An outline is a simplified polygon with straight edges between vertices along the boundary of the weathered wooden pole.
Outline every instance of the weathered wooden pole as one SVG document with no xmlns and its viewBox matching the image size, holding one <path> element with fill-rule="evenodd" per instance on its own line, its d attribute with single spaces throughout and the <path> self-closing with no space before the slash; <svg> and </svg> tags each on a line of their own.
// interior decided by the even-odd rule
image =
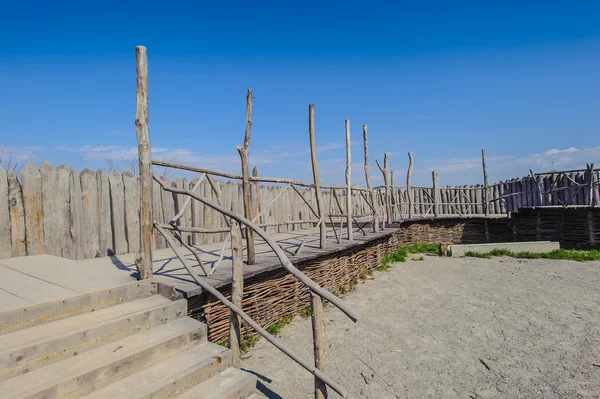
<svg viewBox="0 0 600 399">
<path fill-rule="evenodd" d="M 137 45 L 136 50 L 137 78 L 136 101 L 136 117 L 135 121 L 138 146 L 139 167 L 140 173 L 140 194 L 141 198 L 140 207 L 140 231 L 141 243 L 140 250 L 136 256 L 135 264 L 138 270 L 139 279 L 148 279 L 153 277 L 152 252 L 153 223 L 152 204 L 152 191 L 153 181 L 151 165 L 151 151 L 149 131 L 149 119 L 148 68 L 147 51 L 145 47 Z"/>
<path fill-rule="evenodd" d="M 483 169 L 484 189 L 484 202 L 485 210 L 484 208 L 485 216 L 488 217 L 490 213 L 489 210 L 489 191 L 488 178 L 486 162 L 486 150 L 482 148 L 482 165 Z"/>
<path fill-rule="evenodd" d="M 325 213 L 321 202 L 321 192 L 319 178 L 319 174 L 317 157 L 314 122 L 314 104 L 309 104 L 309 134 L 311 157 L 313 174 L 315 186 L 315 192 L 317 207 L 317 211 L 319 215 L 319 218 L 323 218 Z M 326 248 L 326 223 L 322 222 L 320 226 L 320 248 L 322 249 Z"/>
<path fill-rule="evenodd" d="M 436 171 L 434 171 L 436 170 L 432 171 L 433 191 L 433 198 L 434 202 L 433 209 L 434 217 L 438 217 L 439 215 L 439 196 L 438 181 L 439 177 Z"/>
<path fill-rule="evenodd" d="M 327 365 L 326 356 L 326 344 L 324 318 L 324 311 L 321 297 L 316 294 L 311 292 L 311 317 L 313 333 L 314 359 L 315 367 L 324 373 L 326 372 Z M 328 397 L 327 392 L 327 388 L 324 382 L 315 376 L 314 380 L 315 386 L 315 399 L 324 399 Z"/>
<path fill-rule="evenodd" d="M 409 167 L 407 173 L 407 189 L 409 204 L 409 219 L 413 219 L 414 207 L 413 203 L 414 201 L 414 197 L 411 186 L 411 181 L 413 166 L 413 161 L 412 152 L 408 152 L 409 162 Z"/>
<path fill-rule="evenodd" d="M 231 298 L 231 302 L 242 310 L 242 304 L 244 284 L 243 271 L 243 249 L 240 224 L 231 218 L 230 226 L 231 230 L 232 271 Z M 241 336 L 240 317 L 234 311 L 230 311 L 230 319 L 229 346 L 232 352 L 232 367 L 240 367 L 240 344 Z"/>
<path fill-rule="evenodd" d="M 595 197 L 594 176 L 594 165 L 595 164 L 591 163 L 588 168 L 588 194 L 587 205 L 590 206 L 595 206 Z"/>
<path fill-rule="evenodd" d="M 387 223 L 392 223 L 392 216 L 390 210 L 391 206 L 390 205 L 390 194 L 389 171 L 389 153 L 385 152 L 384 155 L 384 164 L 383 169 L 377 159 L 376 162 L 377 165 L 383 175 L 385 188 L 385 199 L 386 219 Z"/>
<path fill-rule="evenodd" d="M 242 169 L 242 178 L 243 200 L 244 214 L 247 219 L 252 220 L 252 213 L 250 205 L 250 181 L 249 156 L 249 148 L 251 135 L 252 121 L 252 111 L 253 107 L 252 98 L 252 89 L 248 89 L 247 96 L 247 104 L 246 127 L 243 147 L 238 145 L 237 149 L 241 157 Z M 250 266 L 255 263 L 255 249 L 252 229 L 246 227 L 247 255 L 247 262 Z"/>
<path fill-rule="evenodd" d="M 353 230 L 352 207 L 352 199 L 351 176 L 351 145 L 350 124 L 349 120 L 345 120 L 346 144 L 346 209 L 346 214 L 348 234 L 347 235 L 348 240 L 353 240 Z"/>
<path fill-rule="evenodd" d="M 393 169 L 390 173 L 391 179 L 391 201 L 392 219 L 396 221 L 396 210 L 398 202 L 397 199 L 396 192 L 396 188 L 395 172 Z"/>
<path fill-rule="evenodd" d="M 536 177 L 534 172 L 531 168 L 530 170 L 530 174 L 532 178 L 533 183 L 536 185 L 537 196 L 536 197 L 536 201 L 534 201 L 534 206 L 543 206 L 543 202 L 542 191 L 540 182 Z M 508 204 L 507 206 L 507 211 L 508 209 Z"/>
<path fill-rule="evenodd" d="M 260 212 L 260 190 L 259 183 L 257 182 L 252 182 L 251 185 L 252 190 L 252 194 L 251 201 L 254 214 L 254 215 L 258 215 Z M 259 175 L 259 170 L 257 166 L 255 166 L 252 171 L 252 176 L 254 177 L 258 177 Z M 260 223 L 259 221 L 256 222 Z"/>
<path fill-rule="evenodd" d="M 374 191 L 372 187 L 369 169 L 368 144 L 368 129 L 367 125 L 363 125 L 364 156 L 365 164 L 364 168 L 365 170 L 365 177 L 368 190 L 369 191 L 374 215 L 373 224 L 373 231 L 378 233 L 379 229 L 379 219 L 377 201 Z"/>
</svg>

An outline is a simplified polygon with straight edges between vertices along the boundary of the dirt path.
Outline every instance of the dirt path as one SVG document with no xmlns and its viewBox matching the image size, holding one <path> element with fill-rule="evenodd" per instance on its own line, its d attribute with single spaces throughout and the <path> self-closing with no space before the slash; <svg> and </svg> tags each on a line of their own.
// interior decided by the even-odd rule
<svg viewBox="0 0 600 399">
<path fill-rule="evenodd" d="M 566 261 L 495 259 L 454 259 L 426 256 L 424 260 L 396 264 L 390 273 L 378 273 L 345 298 L 359 313 L 359 322 L 355 325 L 336 309 L 329 307 L 325 313 L 329 363 L 328 374 L 348 389 L 350 398 L 600 398 L 600 262 L 579 263 Z M 270 398 L 312 398 L 313 377 L 262 339 L 241 366 L 259 375 L 263 392 Z M 281 339 L 307 359 L 312 359 L 311 320 L 298 317 L 281 331 Z M 333 391 L 329 397 L 339 397 Z"/>
</svg>

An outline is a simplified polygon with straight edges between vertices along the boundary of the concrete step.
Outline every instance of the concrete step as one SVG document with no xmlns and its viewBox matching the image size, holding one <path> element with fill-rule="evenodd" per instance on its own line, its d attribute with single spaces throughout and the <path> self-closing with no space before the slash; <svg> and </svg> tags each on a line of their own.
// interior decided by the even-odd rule
<svg viewBox="0 0 600 399">
<path fill-rule="evenodd" d="M 187 304 L 184 300 L 173 302 L 159 295 L 149 297 L 106 308 L 93 312 L 70 317 L 22 330 L 0 335 L 0 382 L 81 353 L 99 346 L 154 327 L 182 317 L 186 316 Z"/>
<path fill-rule="evenodd" d="M 231 350 L 209 342 L 205 342 L 177 354 L 172 357 L 92 393 L 82 399 L 138 399 L 165 398 L 180 393 L 193 386 L 210 378 L 223 368 L 231 365 Z"/>
<path fill-rule="evenodd" d="M 157 283 L 152 280 L 143 280 L 113 288 L 79 295 L 55 301 L 39 304 L 0 313 L 0 334 L 15 331 L 72 316 L 91 312 L 118 304 L 139 299 L 157 294 Z"/>
<path fill-rule="evenodd" d="M 67 399 L 79 397 L 106 386 L 135 373 L 153 364 L 206 340 L 206 325 L 188 317 L 184 317 L 96 348 L 8 380 L 0 384 L 0 398 L 5 399 L 62 398 Z"/>
<path fill-rule="evenodd" d="M 257 380 L 255 376 L 249 373 L 233 367 L 229 367 L 221 371 L 209 380 L 201 383 L 174 398 L 178 399 L 239 399 L 254 392 Z"/>
</svg>

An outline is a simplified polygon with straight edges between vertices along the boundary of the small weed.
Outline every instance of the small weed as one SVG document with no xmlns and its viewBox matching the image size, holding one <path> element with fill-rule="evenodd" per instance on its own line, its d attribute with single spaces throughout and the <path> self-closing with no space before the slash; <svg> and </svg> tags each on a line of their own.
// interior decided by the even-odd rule
<svg viewBox="0 0 600 399">
<path fill-rule="evenodd" d="M 303 317 L 311 317 L 312 313 L 312 311 L 310 307 L 306 307 L 308 308 L 303 309 L 299 312 L 302 318 Z"/>
<path fill-rule="evenodd" d="M 240 349 L 242 353 L 246 353 L 255 345 L 258 340 L 258 336 L 252 335 L 253 334 L 248 334 L 243 336 L 242 335 L 240 342 Z"/>
<path fill-rule="evenodd" d="M 281 329 L 292 321 L 293 317 L 293 315 L 289 315 L 282 318 L 277 322 L 270 325 L 266 330 L 268 332 L 272 335 L 274 335 L 278 334 Z"/>
<path fill-rule="evenodd" d="M 420 256 L 422 257 L 414 258 L 413 261 L 424 261 L 425 257 L 424 259 L 424 256 Z"/>
</svg>

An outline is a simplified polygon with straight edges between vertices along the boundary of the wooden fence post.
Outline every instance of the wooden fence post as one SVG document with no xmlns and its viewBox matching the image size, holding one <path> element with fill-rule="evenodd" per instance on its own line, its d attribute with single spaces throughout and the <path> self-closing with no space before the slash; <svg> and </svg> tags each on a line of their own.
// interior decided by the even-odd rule
<svg viewBox="0 0 600 399">
<path fill-rule="evenodd" d="M 535 202 L 534 200 L 534 206 L 542 206 L 543 204 L 542 190 L 541 187 L 540 182 L 537 180 L 533 170 L 531 169 L 530 168 L 530 173 L 532 180 L 532 181 L 536 186 L 537 193 L 536 200 Z"/>
<path fill-rule="evenodd" d="M 136 107 L 136 131 L 138 143 L 138 152 L 139 160 L 141 197 L 140 204 L 141 248 L 136 257 L 136 265 L 140 279 L 148 279 L 153 277 L 152 252 L 153 219 L 152 206 L 152 188 L 153 184 L 151 158 L 151 150 L 149 133 L 148 94 L 148 65 L 146 48 L 142 46 L 136 46 L 137 74 Z"/>
<path fill-rule="evenodd" d="M 413 166 L 413 161 L 412 152 L 408 152 L 409 162 L 409 167 L 407 173 L 407 189 L 409 206 L 409 210 L 408 215 L 410 220 L 411 219 L 413 218 L 414 208 L 414 194 L 412 191 L 411 185 L 411 181 Z"/>
<path fill-rule="evenodd" d="M 353 240 L 353 230 L 352 207 L 352 199 L 351 176 L 351 143 L 350 128 L 350 124 L 349 120 L 345 120 L 346 144 L 346 210 L 346 214 L 348 234 L 347 236 L 348 240 Z M 340 230 L 340 236 L 342 233 Z"/>
<path fill-rule="evenodd" d="M 488 217 L 489 215 L 489 191 L 488 178 L 486 162 L 486 150 L 482 148 L 482 166 L 483 170 L 484 188 L 484 202 L 485 210 L 484 208 L 485 216 Z"/>
<path fill-rule="evenodd" d="M 398 200 L 397 202 L 396 195 L 396 191 L 395 187 L 396 187 L 395 171 L 393 169 L 390 173 L 391 179 L 391 197 L 390 201 L 391 201 L 390 205 L 391 205 L 392 220 L 396 220 L 396 211 Z"/>
<path fill-rule="evenodd" d="M 438 217 L 439 215 L 439 198 L 438 179 L 439 177 L 436 171 L 434 171 L 436 170 L 432 171 L 433 193 L 433 209 L 434 217 Z"/>
<path fill-rule="evenodd" d="M 317 157 L 314 122 L 314 104 L 309 104 L 309 133 L 311 157 L 313 174 L 315 186 L 315 192 L 317 207 L 317 211 L 319 214 L 319 218 L 323 219 L 325 213 L 321 201 L 321 192 L 320 188 L 318 164 Z M 320 225 L 320 248 L 322 249 L 326 248 L 326 223 L 323 221 Z"/>
<path fill-rule="evenodd" d="M 231 232 L 232 270 L 231 300 L 233 304 L 242 309 L 242 303 L 244 286 L 243 267 L 243 249 L 240 224 L 231 218 L 230 228 Z M 230 310 L 230 321 L 229 346 L 232 352 L 232 366 L 240 368 L 240 348 L 241 334 L 240 317 L 234 312 Z"/>
<path fill-rule="evenodd" d="M 365 164 L 364 168 L 365 170 L 365 177 L 368 190 L 369 191 L 374 215 L 373 224 L 373 232 L 379 232 L 379 219 L 377 201 L 371 182 L 369 169 L 368 146 L 368 129 L 367 125 L 363 125 L 364 156 Z"/>
<path fill-rule="evenodd" d="M 588 172 L 587 170 L 588 176 L 588 188 L 589 186 L 588 192 L 587 205 L 591 207 L 595 205 L 595 197 L 594 192 L 595 194 L 594 181 L 594 165 L 592 162 L 588 167 Z"/>
<path fill-rule="evenodd" d="M 324 319 L 324 311 L 321 297 L 311 291 L 311 317 L 313 332 L 313 337 L 314 355 L 315 367 L 325 373 L 327 368 L 326 353 L 326 345 Z M 324 382 L 315 376 L 314 380 L 315 386 L 315 399 L 322 399 L 327 398 L 327 388 Z"/>
<path fill-rule="evenodd" d="M 252 89 L 248 89 L 247 96 L 247 110 L 245 135 L 243 147 L 237 147 L 239 153 L 241 158 L 242 168 L 242 180 L 243 202 L 244 214 L 247 219 L 252 220 L 252 213 L 250 203 L 250 173 L 248 155 L 249 157 L 249 147 L 251 135 L 253 102 L 252 104 Z M 255 249 L 252 229 L 246 227 L 247 255 L 247 263 L 251 265 L 255 264 Z"/>
<path fill-rule="evenodd" d="M 376 163 L 378 167 L 382 173 L 384 178 L 385 192 L 385 198 L 386 220 L 387 224 L 392 222 L 392 216 L 390 210 L 391 210 L 390 201 L 390 194 L 389 169 L 389 154 L 387 151 L 384 155 L 384 164 L 383 169 L 376 159 Z"/>
</svg>

